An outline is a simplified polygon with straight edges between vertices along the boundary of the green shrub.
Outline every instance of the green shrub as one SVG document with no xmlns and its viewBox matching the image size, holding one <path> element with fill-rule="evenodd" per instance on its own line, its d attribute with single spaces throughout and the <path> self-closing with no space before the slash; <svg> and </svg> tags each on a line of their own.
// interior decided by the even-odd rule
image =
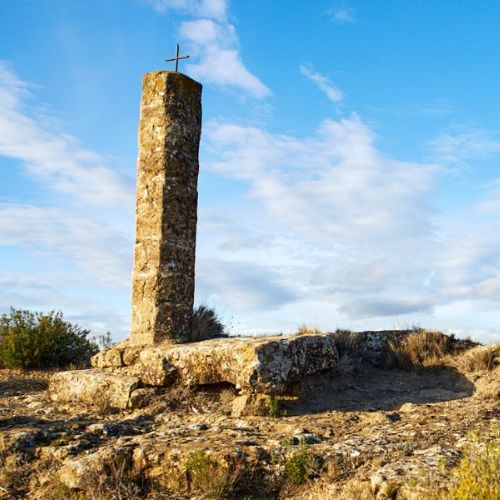
<svg viewBox="0 0 500 500">
<path fill-rule="evenodd" d="M 311 463 L 312 461 L 306 443 L 302 442 L 298 451 L 286 458 L 285 467 L 285 474 L 289 482 L 295 486 L 299 486 L 309 479 L 311 472 Z"/>
<path fill-rule="evenodd" d="M 193 341 L 198 341 L 223 337 L 227 337 L 224 331 L 224 325 L 223 325 L 214 309 L 202 304 L 194 310 L 193 315 L 192 326 L 190 340 Z"/>
<path fill-rule="evenodd" d="M 88 366 L 92 355 L 96 354 L 99 349 L 96 343 L 87 338 L 90 332 L 68 322 L 64 320 L 61 312 L 52 311 L 47 314 L 39 312 L 31 312 L 27 310 L 19 310 L 12 308 L 10 314 L 3 314 L 0 318 L 0 366 L 7 368 L 22 369 L 51 368 L 57 367 L 62 368 L 72 365 L 80 367 Z"/>
</svg>

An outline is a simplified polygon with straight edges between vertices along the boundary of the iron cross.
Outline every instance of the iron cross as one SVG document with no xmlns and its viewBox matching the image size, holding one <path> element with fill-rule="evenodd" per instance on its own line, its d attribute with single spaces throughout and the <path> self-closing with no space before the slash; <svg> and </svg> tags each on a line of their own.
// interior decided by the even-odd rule
<svg viewBox="0 0 500 500">
<path fill-rule="evenodd" d="M 176 47 L 176 57 L 167 59 L 164 61 L 169 62 L 175 61 L 175 72 L 178 72 L 178 66 L 179 60 L 184 59 L 186 59 L 190 57 L 189 55 L 181 56 L 179 56 L 179 44 L 177 44 Z"/>
</svg>

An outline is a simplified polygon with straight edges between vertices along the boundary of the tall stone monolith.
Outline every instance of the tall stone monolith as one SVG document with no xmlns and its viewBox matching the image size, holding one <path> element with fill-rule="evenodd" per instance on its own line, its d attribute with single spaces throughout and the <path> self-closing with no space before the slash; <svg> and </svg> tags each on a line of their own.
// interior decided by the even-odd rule
<svg viewBox="0 0 500 500">
<path fill-rule="evenodd" d="M 139 151 L 137 173 L 136 239 L 135 244 L 132 301 L 132 319 L 130 341 L 136 344 L 155 344 L 163 341 L 182 342 L 189 338 L 193 310 L 197 213 L 197 183 L 199 168 L 198 156 L 201 127 L 201 84 L 179 73 L 168 71 L 157 71 L 146 74 L 143 79 L 139 132 Z"/>
</svg>

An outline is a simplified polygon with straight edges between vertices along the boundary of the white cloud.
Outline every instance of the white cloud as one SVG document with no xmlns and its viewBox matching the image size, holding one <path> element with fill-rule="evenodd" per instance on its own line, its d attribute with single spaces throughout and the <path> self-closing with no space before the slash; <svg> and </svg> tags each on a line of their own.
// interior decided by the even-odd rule
<svg viewBox="0 0 500 500">
<path fill-rule="evenodd" d="M 479 202 L 476 208 L 480 212 L 487 215 L 500 215 L 500 177 L 490 182 L 487 189 L 486 194 L 483 200 Z"/>
<path fill-rule="evenodd" d="M 50 130 L 45 127 L 46 119 L 27 112 L 27 100 L 31 97 L 27 84 L 19 79 L 6 63 L 0 61 L 0 155 L 20 160 L 23 164 L 25 171 L 34 178 L 43 182 L 50 188 L 71 196 L 72 198 L 88 205 L 105 206 L 120 206 L 133 203 L 133 190 L 132 183 L 107 166 L 103 157 L 82 147 L 75 138 L 63 132 Z"/>
<path fill-rule="evenodd" d="M 129 234 L 121 232 L 112 226 L 86 216 L 76 214 L 66 209 L 49 208 L 23 204 L 0 205 L 0 240 L 3 247 L 24 247 L 47 265 L 51 263 L 61 267 L 68 265 L 87 279 L 106 287 L 125 288 L 129 287 L 133 241 Z"/>
<path fill-rule="evenodd" d="M 399 239 L 415 237 L 415 232 L 422 233 L 430 232 L 429 209 L 426 198 L 431 192 L 436 169 L 433 165 L 414 164 L 386 158 L 375 149 L 373 132 L 356 115 L 338 121 L 324 120 L 314 136 L 303 139 L 282 135 L 272 135 L 258 128 L 219 123 L 210 123 L 206 133 L 209 148 L 214 154 L 209 162 L 210 167 L 223 175 L 248 182 L 250 195 L 265 204 L 267 212 L 283 223 L 304 234 L 340 236 L 349 240 L 370 237 L 380 239 L 397 234 Z"/>
<path fill-rule="evenodd" d="M 237 34 L 233 25 L 227 22 L 219 22 L 209 19 L 198 19 L 182 22 L 179 29 L 180 35 L 187 43 L 196 63 L 186 64 L 186 71 L 194 77 L 204 82 L 224 87 L 242 90 L 254 98 L 264 98 L 271 95 L 270 90 L 253 74 L 247 68 L 242 61 L 238 48 L 239 43 Z"/>
<path fill-rule="evenodd" d="M 343 24 L 354 23 L 357 21 L 351 8 L 333 8 L 328 10 L 328 14 L 335 23 L 339 24 Z"/>
<path fill-rule="evenodd" d="M 312 67 L 305 65 L 301 65 L 300 68 L 301 73 L 317 85 L 320 90 L 324 93 L 331 102 L 336 103 L 341 102 L 344 96 L 341 90 L 337 87 L 325 76 L 315 71 Z"/>
<path fill-rule="evenodd" d="M 190 63 L 185 64 L 186 72 L 203 83 L 219 86 L 223 88 L 239 90 L 256 99 L 261 99 L 270 96 L 271 92 L 265 84 L 247 68 L 242 59 L 239 49 L 239 40 L 235 27 L 227 20 L 228 0 L 143 0 L 160 13 L 170 9 L 187 15 L 194 19 L 182 21 L 179 27 L 179 34 L 183 42 L 187 43 L 187 50 L 190 56 Z"/>
<path fill-rule="evenodd" d="M 94 332 L 111 330 L 115 336 L 125 337 L 124 319 L 128 316 L 117 305 L 118 298 L 129 293 L 133 238 L 133 210 L 134 204 L 132 183 L 116 172 L 102 156 L 82 147 L 77 140 L 61 130 L 55 130 L 47 125 L 56 122 L 46 114 L 40 114 L 31 85 L 19 79 L 6 63 L 0 63 L 0 156 L 18 160 L 21 170 L 45 189 L 51 189 L 50 206 L 38 206 L 32 202 L 20 201 L 0 204 L 0 264 L 2 277 L 0 281 L 0 310 L 6 310 L 11 306 L 46 310 L 51 309 L 62 309 L 68 318 L 83 319 L 83 325 L 95 328 Z M 13 190 L 7 194 L 10 201 L 21 194 Z M 128 307 L 128 296 L 124 300 Z"/>
<path fill-rule="evenodd" d="M 147 4 L 151 6 L 158 12 L 162 13 L 169 9 L 174 10 L 181 11 L 197 17 L 207 17 L 222 20 L 226 17 L 228 2 L 228 0 L 142 0 Z"/>
</svg>

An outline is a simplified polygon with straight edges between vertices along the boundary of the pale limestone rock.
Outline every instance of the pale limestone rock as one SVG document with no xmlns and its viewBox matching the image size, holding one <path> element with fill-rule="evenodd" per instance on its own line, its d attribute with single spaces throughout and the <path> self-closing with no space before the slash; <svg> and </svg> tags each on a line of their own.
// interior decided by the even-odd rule
<svg viewBox="0 0 500 500">
<path fill-rule="evenodd" d="M 97 480 L 102 480 L 106 473 L 106 468 L 120 467 L 120 464 L 126 463 L 130 465 L 132 451 L 126 448 L 106 447 L 94 453 L 76 458 L 70 458 L 66 459 L 63 466 L 59 469 L 58 474 L 60 481 L 69 488 L 85 490 L 91 486 L 95 486 Z"/>
<path fill-rule="evenodd" d="M 136 372 L 142 383 L 155 386 L 164 386 L 175 380 L 177 371 L 169 362 L 161 350 L 152 348 L 152 349 L 143 350 L 139 355 L 139 359 L 137 365 L 140 369 Z"/>
<path fill-rule="evenodd" d="M 238 418 L 251 415 L 259 415 L 261 416 L 268 415 L 269 411 L 269 396 L 262 394 L 244 394 L 235 398 L 232 404 L 231 416 Z"/>
<path fill-rule="evenodd" d="M 93 370 L 76 370 L 53 374 L 49 382 L 49 394 L 52 401 L 78 401 L 90 404 L 95 404 L 101 402 L 105 402 L 113 407 L 122 408 L 127 408 L 129 404 L 129 399 L 132 392 L 139 387 L 140 382 L 138 378 Z"/>
<path fill-rule="evenodd" d="M 338 356 L 334 342 L 330 336 L 325 334 L 310 334 L 306 335 L 249 338 L 225 338 L 187 344 L 160 344 L 154 347 L 145 347 L 139 356 L 138 362 L 125 370 L 139 378 L 143 383 L 149 385 L 162 385 L 174 381 L 174 374 L 186 385 L 218 384 L 224 382 L 234 384 L 237 388 L 247 392 L 274 394 L 290 393 L 296 384 L 307 376 L 334 368 L 337 364 Z M 107 369 L 114 367 L 100 364 L 100 368 Z"/>
</svg>

